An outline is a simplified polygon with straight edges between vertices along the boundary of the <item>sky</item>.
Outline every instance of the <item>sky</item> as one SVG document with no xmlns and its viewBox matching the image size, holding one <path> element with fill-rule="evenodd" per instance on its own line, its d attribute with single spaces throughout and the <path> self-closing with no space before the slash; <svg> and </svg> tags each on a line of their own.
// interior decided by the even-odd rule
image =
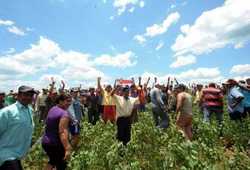
<svg viewBox="0 0 250 170">
<path fill-rule="evenodd" d="M 2 0 L 0 4 L 0 90 L 16 89 L 20 85 L 28 85 L 38 88 L 47 87 L 52 76 L 60 87 L 60 80 L 65 80 L 67 87 L 86 86 L 95 86 L 97 77 L 102 77 L 103 84 L 113 83 L 115 79 L 120 78 L 126 79 L 142 77 L 144 81 L 149 77 L 157 77 L 159 82 L 165 83 L 168 76 L 176 77 L 179 82 L 191 83 L 204 82 L 222 82 L 231 77 L 238 79 L 243 79 L 250 76 L 250 0 L 144 0 L 27 0 L 23 1 L 9 0 Z"/>
</svg>

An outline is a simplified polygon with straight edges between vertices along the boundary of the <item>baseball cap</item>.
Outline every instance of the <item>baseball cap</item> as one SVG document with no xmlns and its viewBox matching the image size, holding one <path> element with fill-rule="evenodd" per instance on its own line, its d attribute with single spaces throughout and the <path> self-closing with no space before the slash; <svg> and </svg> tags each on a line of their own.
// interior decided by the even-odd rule
<svg viewBox="0 0 250 170">
<path fill-rule="evenodd" d="M 18 88 L 18 93 L 25 93 L 29 92 L 33 93 L 37 93 L 36 89 L 35 91 L 34 88 L 27 86 L 23 85 Z"/>
</svg>

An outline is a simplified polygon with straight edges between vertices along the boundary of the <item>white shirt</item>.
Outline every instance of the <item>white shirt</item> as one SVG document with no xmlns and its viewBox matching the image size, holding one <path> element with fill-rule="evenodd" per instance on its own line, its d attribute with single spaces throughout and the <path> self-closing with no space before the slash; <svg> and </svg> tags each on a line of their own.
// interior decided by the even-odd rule
<svg viewBox="0 0 250 170">
<path fill-rule="evenodd" d="M 116 116 L 117 118 L 120 117 L 129 117 L 132 113 L 132 111 L 134 107 L 134 105 L 139 104 L 139 99 L 137 96 L 136 98 L 128 97 L 127 101 L 123 96 L 119 96 L 115 94 L 113 96 L 115 104 L 116 104 L 116 114 L 117 112 Z"/>
</svg>

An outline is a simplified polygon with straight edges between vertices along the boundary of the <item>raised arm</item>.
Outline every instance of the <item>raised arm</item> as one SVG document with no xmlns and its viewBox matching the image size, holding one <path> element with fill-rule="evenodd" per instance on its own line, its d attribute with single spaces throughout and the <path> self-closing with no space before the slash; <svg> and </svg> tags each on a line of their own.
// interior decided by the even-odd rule
<svg viewBox="0 0 250 170">
<path fill-rule="evenodd" d="M 98 77 L 97 80 L 97 85 L 98 89 L 100 89 L 102 95 L 104 91 L 104 90 L 101 85 L 101 77 Z"/>
<path fill-rule="evenodd" d="M 139 82 L 139 86 L 141 86 L 141 77 L 138 78 Z"/>
<path fill-rule="evenodd" d="M 62 79 L 61 82 L 61 86 L 62 84 L 61 89 L 63 92 L 65 88 L 65 83 Z"/>
<path fill-rule="evenodd" d="M 53 77 L 51 77 L 51 82 L 49 91 L 49 95 L 51 95 L 54 89 L 55 83 L 55 81 Z"/>
</svg>

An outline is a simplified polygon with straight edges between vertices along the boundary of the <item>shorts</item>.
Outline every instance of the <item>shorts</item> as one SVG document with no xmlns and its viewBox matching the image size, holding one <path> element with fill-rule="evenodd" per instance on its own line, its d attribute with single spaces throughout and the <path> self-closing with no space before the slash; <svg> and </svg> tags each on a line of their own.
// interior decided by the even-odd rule
<svg viewBox="0 0 250 170">
<path fill-rule="evenodd" d="M 50 145 L 42 143 L 42 146 L 44 150 L 49 158 L 49 162 L 48 163 L 53 166 L 57 168 L 57 170 L 65 170 L 67 165 L 67 163 L 64 159 L 65 153 L 64 147 L 61 144 L 57 145 Z"/>
<path fill-rule="evenodd" d="M 181 114 L 179 116 L 178 114 L 177 121 L 176 122 L 177 126 L 181 127 L 185 127 L 192 126 L 192 115 L 184 114 L 186 115 Z"/>
<path fill-rule="evenodd" d="M 115 122 L 116 118 L 116 107 L 112 105 L 104 105 L 103 108 L 102 120 L 103 119 L 106 123 L 109 119 L 111 122 Z"/>
<path fill-rule="evenodd" d="M 71 125 L 70 123 L 69 130 L 71 134 L 71 135 L 75 136 L 73 135 L 79 135 L 80 133 L 80 127 L 79 123 L 72 123 Z"/>
</svg>

